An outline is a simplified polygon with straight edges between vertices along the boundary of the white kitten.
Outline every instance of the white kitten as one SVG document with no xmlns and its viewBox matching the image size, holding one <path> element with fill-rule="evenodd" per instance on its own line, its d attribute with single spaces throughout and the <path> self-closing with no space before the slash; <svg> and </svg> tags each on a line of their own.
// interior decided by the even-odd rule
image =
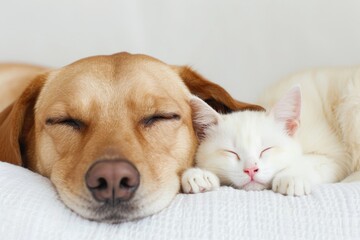
<svg viewBox="0 0 360 240">
<path fill-rule="evenodd" d="M 300 122 L 301 98 L 300 87 L 294 87 L 267 113 L 250 111 L 236 112 L 226 115 L 220 115 L 198 98 L 194 97 L 191 101 L 194 112 L 194 122 L 200 142 L 196 158 L 196 168 L 192 168 L 185 171 L 182 177 L 182 188 L 185 193 L 194 193 L 212 190 L 219 187 L 219 180 L 222 185 L 228 185 L 247 190 L 260 190 L 272 188 L 276 192 L 289 195 L 300 195 L 309 194 L 314 185 L 323 182 L 321 176 L 322 172 L 317 171 L 318 167 L 326 169 L 331 173 L 331 165 L 323 167 L 324 162 L 320 155 L 315 161 L 313 155 L 303 155 L 301 146 L 294 138 Z"/>
</svg>

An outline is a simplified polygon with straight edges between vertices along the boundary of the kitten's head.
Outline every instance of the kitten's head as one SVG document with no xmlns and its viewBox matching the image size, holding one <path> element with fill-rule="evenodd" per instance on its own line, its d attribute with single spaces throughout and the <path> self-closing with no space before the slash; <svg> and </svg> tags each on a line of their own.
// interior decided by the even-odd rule
<svg viewBox="0 0 360 240">
<path fill-rule="evenodd" d="M 301 147 L 293 138 L 299 125 L 301 104 L 301 96 L 300 89 L 298 86 L 293 88 L 268 112 L 260 112 L 250 111 L 236 112 L 226 115 L 221 115 L 216 112 L 200 99 L 195 97 L 191 101 L 194 111 L 194 122 L 200 143 L 196 157 L 196 162 L 198 167 L 214 172 L 220 179 L 222 184 L 231 185 L 235 187 L 247 190 L 261 190 L 270 187 L 274 175 L 289 165 L 295 158 L 301 154 Z"/>
</svg>

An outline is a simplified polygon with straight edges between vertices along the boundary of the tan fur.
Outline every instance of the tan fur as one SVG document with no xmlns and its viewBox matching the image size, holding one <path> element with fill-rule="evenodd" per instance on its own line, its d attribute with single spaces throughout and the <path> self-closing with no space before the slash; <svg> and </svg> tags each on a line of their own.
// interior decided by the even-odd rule
<svg viewBox="0 0 360 240">
<path fill-rule="evenodd" d="M 192 113 L 189 103 L 191 95 L 190 91 L 211 102 L 215 106 L 227 110 L 240 110 L 246 108 L 260 109 L 260 107 L 236 101 L 223 88 L 206 80 L 188 68 L 168 65 L 148 56 L 121 53 L 108 56 L 99 56 L 83 59 L 58 70 L 54 70 L 36 77 L 17 100 L 0 114 L 0 160 L 19 165 L 23 165 L 51 179 L 65 204 L 81 215 L 90 219 L 114 221 L 127 220 L 145 216 L 156 212 L 168 205 L 171 200 L 179 190 L 179 174 L 193 164 L 193 157 L 197 146 L 197 142 L 192 123 Z M 127 207 L 101 212 L 99 203 L 93 199 L 84 182 L 84 176 L 92 163 L 105 158 L 124 158 L 133 163 L 141 174 L 141 183 L 135 195 Z M 144 125 L 144 119 L 156 113 L 175 113 L 181 116 L 179 120 L 160 121 L 150 126 Z M 63 124 L 49 124 L 49 119 L 70 118 L 80 120 L 84 125 L 79 131 Z M 13 97 L 3 100 L 8 103 Z"/>
<path fill-rule="evenodd" d="M 43 67 L 23 64 L 0 64 L 0 112 L 9 105 L 18 98 L 27 86 L 39 73 L 43 72 L 47 69 Z"/>
</svg>

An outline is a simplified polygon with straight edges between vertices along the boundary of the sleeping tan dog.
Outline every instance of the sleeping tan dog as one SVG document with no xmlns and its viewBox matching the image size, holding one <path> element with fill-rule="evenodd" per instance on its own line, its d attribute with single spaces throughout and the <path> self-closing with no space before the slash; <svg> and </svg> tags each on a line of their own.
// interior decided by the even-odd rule
<svg viewBox="0 0 360 240">
<path fill-rule="evenodd" d="M 0 68 L 1 106 L 18 99 L 0 113 L 0 160 L 14 164 L 22 165 L 51 179 L 64 203 L 83 217 L 100 221 L 117 222 L 143 217 L 155 213 L 167 206 L 179 190 L 179 175 L 193 163 L 193 156 L 197 146 L 197 141 L 192 122 L 192 111 L 189 101 L 192 93 L 207 101 L 216 110 L 225 112 L 244 109 L 260 109 L 260 107 L 236 101 L 221 87 L 204 79 L 199 75 L 186 67 L 171 66 L 148 56 L 120 53 L 109 56 L 97 56 L 83 59 L 58 70 L 50 70 L 41 74 L 43 68 L 20 65 L 7 65 Z M 14 86 L 11 94 L 3 98 L 9 87 L 7 79 L 12 79 Z"/>
</svg>

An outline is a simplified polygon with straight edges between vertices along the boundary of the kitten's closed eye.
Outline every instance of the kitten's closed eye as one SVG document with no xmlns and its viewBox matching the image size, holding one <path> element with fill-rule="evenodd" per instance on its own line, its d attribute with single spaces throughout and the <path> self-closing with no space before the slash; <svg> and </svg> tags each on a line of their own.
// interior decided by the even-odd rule
<svg viewBox="0 0 360 240">
<path fill-rule="evenodd" d="M 274 147 L 267 147 L 269 148 L 265 148 L 265 149 L 261 151 L 260 155 L 260 159 L 262 157 L 265 152 L 273 148 Z"/>
<path fill-rule="evenodd" d="M 240 160 L 240 158 L 238 154 L 234 151 L 228 150 L 225 149 L 224 151 L 232 154 L 238 159 L 236 160 Z"/>
</svg>

